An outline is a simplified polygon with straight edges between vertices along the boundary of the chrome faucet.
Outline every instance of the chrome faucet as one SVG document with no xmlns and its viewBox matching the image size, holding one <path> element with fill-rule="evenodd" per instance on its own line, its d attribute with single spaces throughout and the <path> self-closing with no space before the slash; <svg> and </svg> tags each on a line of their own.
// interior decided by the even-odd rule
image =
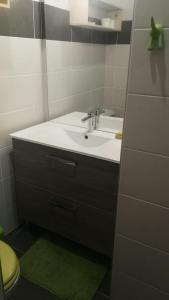
<svg viewBox="0 0 169 300">
<path fill-rule="evenodd" d="M 88 121 L 88 132 L 92 132 L 94 130 L 95 122 L 95 114 L 93 113 L 88 113 L 86 117 L 82 118 L 82 120 L 81 120 L 83 123 L 87 121 Z"/>
<path fill-rule="evenodd" d="M 104 113 L 106 111 L 102 108 L 103 109 L 98 108 L 97 110 L 96 108 L 95 114 L 95 118 L 94 129 L 97 129 L 99 125 L 100 117 L 100 115 Z"/>
</svg>

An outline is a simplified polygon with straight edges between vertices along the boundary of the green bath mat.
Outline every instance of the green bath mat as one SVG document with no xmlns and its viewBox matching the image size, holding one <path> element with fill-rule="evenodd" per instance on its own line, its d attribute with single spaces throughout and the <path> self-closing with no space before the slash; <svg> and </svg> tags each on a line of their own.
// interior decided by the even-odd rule
<svg viewBox="0 0 169 300">
<path fill-rule="evenodd" d="M 48 290 L 57 296 L 60 300 L 91 300 L 99 286 L 105 275 L 107 268 L 103 261 L 98 258 L 95 258 L 93 254 L 91 255 L 81 247 L 76 245 L 73 246 L 67 242 L 51 242 L 50 240 L 41 238 L 37 241 L 21 259 L 21 272 L 22 276 L 36 284 Z"/>
</svg>

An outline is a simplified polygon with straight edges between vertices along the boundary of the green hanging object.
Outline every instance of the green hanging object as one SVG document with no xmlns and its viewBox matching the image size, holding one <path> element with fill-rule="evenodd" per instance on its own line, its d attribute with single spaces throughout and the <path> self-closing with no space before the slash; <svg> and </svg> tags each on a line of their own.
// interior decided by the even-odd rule
<svg viewBox="0 0 169 300">
<path fill-rule="evenodd" d="M 161 23 L 155 23 L 153 16 L 151 19 L 151 31 L 149 37 L 148 43 L 148 47 L 147 47 L 149 51 L 152 51 L 156 49 L 161 50 L 165 49 L 164 48 L 164 29 Z"/>
<path fill-rule="evenodd" d="M 0 225 L 0 241 L 2 239 L 4 235 L 4 231 L 2 227 Z"/>
</svg>

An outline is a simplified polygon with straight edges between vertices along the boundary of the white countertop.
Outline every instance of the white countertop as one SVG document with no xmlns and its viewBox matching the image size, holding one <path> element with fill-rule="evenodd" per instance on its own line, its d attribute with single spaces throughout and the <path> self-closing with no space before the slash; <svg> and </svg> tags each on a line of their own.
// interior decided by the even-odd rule
<svg viewBox="0 0 169 300">
<path fill-rule="evenodd" d="M 121 140 L 115 139 L 115 135 L 112 133 L 108 133 L 99 131 L 95 131 L 91 133 L 87 134 L 87 139 L 85 139 L 86 128 L 77 127 L 69 125 L 61 124 L 49 121 L 17 132 L 10 135 L 13 138 L 38 144 L 59 149 L 93 157 L 113 162 L 118 163 L 120 162 L 121 148 Z"/>
</svg>

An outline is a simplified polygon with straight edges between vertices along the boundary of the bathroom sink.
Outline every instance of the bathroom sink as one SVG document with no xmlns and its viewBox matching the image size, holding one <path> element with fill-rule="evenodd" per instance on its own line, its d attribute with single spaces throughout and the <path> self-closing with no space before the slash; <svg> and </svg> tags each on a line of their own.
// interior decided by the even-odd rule
<svg viewBox="0 0 169 300">
<path fill-rule="evenodd" d="M 31 142 L 47 146 L 74 152 L 93 157 L 105 160 L 107 160 L 119 163 L 120 162 L 121 146 L 121 141 L 114 138 L 116 134 L 99 131 L 95 131 L 91 133 L 87 133 L 86 128 L 76 126 L 72 126 L 59 123 L 56 123 L 49 121 L 20 131 L 12 134 L 11 135 L 13 138 Z"/>
<path fill-rule="evenodd" d="M 83 132 L 79 132 L 70 130 L 65 130 L 66 133 L 70 139 L 78 145 L 80 145 L 84 147 L 95 148 L 96 148 L 105 144 L 111 141 L 111 138 L 109 138 L 97 135 L 97 134 Z"/>
</svg>

